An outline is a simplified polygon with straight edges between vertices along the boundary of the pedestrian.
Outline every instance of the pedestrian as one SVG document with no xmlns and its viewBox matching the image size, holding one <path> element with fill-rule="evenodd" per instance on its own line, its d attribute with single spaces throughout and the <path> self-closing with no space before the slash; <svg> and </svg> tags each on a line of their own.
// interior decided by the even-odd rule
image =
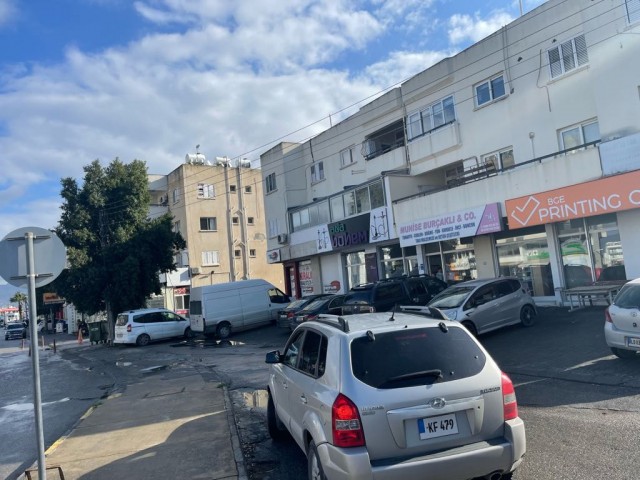
<svg viewBox="0 0 640 480">
<path fill-rule="evenodd" d="M 441 267 L 438 267 L 436 272 L 435 275 L 437 279 L 444 281 L 444 279 L 443 272 Z"/>
</svg>

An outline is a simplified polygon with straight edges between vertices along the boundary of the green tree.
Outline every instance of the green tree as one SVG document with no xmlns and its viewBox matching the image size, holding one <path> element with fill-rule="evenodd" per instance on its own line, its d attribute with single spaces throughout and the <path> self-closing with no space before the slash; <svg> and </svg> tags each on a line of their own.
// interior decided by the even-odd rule
<svg viewBox="0 0 640 480">
<path fill-rule="evenodd" d="M 161 293 L 158 273 L 175 270 L 174 255 L 176 250 L 186 247 L 180 234 L 173 231 L 172 216 L 167 214 L 155 219 L 147 219 L 150 200 L 146 164 L 138 159 L 126 165 L 116 158 L 104 169 L 97 159 L 83 168 L 85 173 L 82 188 L 73 178 L 63 178 L 61 195 L 63 199 L 61 219 L 55 231 L 66 246 L 69 266 L 54 283 L 56 292 L 74 305 L 79 312 L 91 314 L 101 311 L 107 311 L 111 335 L 113 332 L 114 312 L 143 307 L 152 293 Z"/>
<path fill-rule="evenodd" d="M 10 299 L 10 302 L 14 303 L 18 303 L 19 317 L 20 321 L 24 319 L 23 314 L 24 307 L 26 304 L 27 300 L 27 296 L 25 293 L 17 291 Z"/>
</svg>

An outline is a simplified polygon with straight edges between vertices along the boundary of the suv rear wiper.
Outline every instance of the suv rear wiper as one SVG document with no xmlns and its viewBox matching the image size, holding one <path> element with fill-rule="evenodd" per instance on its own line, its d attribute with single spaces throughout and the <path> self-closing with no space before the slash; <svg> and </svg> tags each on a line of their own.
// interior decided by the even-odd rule
<svg viewBox="0 0 640 480">
<path fill-rule="evenodd" d="M 436 381 L 443 379 L 442 371 L 439 369 L 432 369 L 430 370 L 418 371 L 401 375 L 396 376 L 388 379 L 380 385 L 379 384 L 378 388 L 382 388 L 390 384 L 403 381 L 408 380 L 425 377 L 430 377 L 435 378 Z"/>
</svg>

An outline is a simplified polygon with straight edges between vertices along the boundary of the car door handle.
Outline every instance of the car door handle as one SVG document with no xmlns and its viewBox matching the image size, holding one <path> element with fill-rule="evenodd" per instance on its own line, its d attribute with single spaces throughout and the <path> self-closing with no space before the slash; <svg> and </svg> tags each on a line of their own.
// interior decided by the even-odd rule
<svg viewBox="0 0 640 480">
<path fill-rule="evenodd" d="M 307 404 L 307 399 L 305 395 L 303 393 L 300 397 L 300 399 L 303 404 Z"/>
<path fill-rule="evenodd" d="M 285 381 L 283 381 L 282 384 L 283 388 L 286 389 L 288 388 L 287 382 Z"/>
</svg>

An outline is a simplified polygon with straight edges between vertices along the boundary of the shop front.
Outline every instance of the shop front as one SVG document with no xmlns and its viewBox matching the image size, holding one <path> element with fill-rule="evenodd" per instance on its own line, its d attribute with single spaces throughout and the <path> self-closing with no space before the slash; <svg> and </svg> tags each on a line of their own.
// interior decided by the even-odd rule
<svg viewBox="0 0 640 480">
<path fill-rule="evenodd" d="M 499 253 L 500 269 L 521 269 L 522 275 L 531 277 L 530 285 L 535 293 L 548 295 L 556 288 L 568 289 L 605 282 L 622 282 L 638 273 L 638 265 L 634 264 L 628 270 L 624 251 L 639 241 L 637 223 L 640 216 L 640 170 L 505 201 L 509 225 L 509 237 L 497 238 L 496 245 Z M 551 277 L 555 266 L 557 282 Z M 555 245 L 548 245 L 551 240 Z"/>
<path fill-rule="evenodd" d="M 502 222 L 499 209 L 499 204 L 494 203 L 458 211 L 445 213 L 436 217 L 416 220 L 399 226 L 400 244 L 404 250 L 419 247 L 416 253 L 417 271 L 435 276 L 450 284 L 478 278 L 478 268 L 474 243 L 474 237 L 502 231 Z M 490 272 L 489 276 L 493 275 L 493 263 L 490 252 L 488 258 L 490 265 L 486 270 Z"/>
</svg>

